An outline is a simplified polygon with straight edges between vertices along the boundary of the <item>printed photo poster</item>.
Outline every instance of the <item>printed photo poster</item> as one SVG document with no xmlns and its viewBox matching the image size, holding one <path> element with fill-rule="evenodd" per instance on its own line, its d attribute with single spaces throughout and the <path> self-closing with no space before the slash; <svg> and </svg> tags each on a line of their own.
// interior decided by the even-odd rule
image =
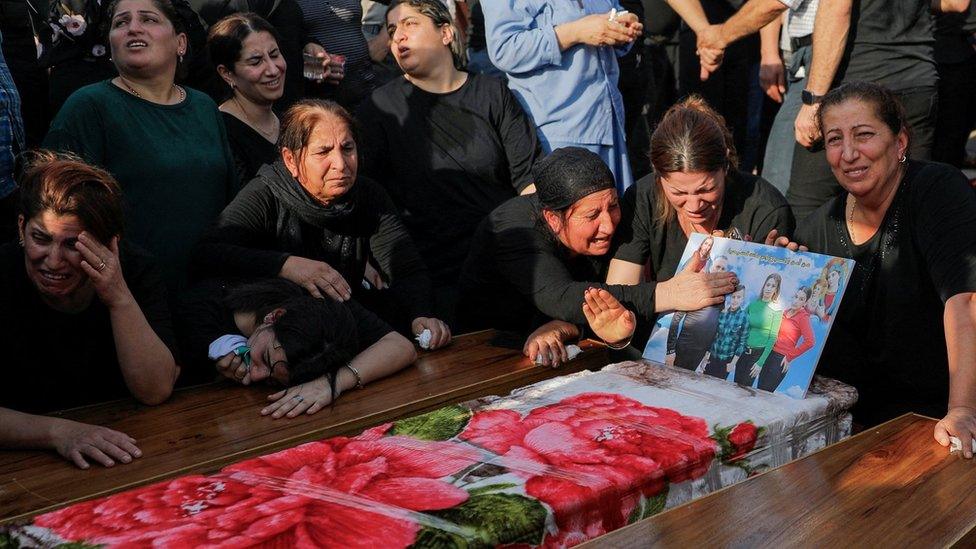
<svg viewBox="0 0 976 549">
<path fill-rule="evenodd" d="M 690 312 L 677 312 L 659 317 L 642 356 L 650 361 L 696 371 L 740 384 L 801 399 L 805 397 L 854 265 L 852 260 L 805 252 L 793 252 L 784 248 L 693 233 L 683 254 L 679 269 L 691 269 L 703 272 L 735 271 L 740 284 L 721 304 Z"/>
</svg>

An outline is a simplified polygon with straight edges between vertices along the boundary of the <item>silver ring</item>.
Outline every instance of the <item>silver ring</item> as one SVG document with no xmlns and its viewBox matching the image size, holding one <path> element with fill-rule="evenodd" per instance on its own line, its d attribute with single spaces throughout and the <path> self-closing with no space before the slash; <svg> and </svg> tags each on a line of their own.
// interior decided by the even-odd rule
<svg viewBox="0 0 976 549">
<path fill-rule="evenodd" d="M 301 402 L 304 400 L 302 396 L 300 395 L 294 395 L 296 396 L 291 397 L 299 402 Z"/>
</svg>

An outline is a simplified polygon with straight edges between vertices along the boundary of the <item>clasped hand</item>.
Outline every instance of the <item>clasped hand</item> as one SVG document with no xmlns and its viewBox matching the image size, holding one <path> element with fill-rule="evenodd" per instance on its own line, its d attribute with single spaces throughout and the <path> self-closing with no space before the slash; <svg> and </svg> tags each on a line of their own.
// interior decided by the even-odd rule
<svg viewBox="0 0 976 549">
<path fill-rule="evenodd" d="M 643 33 L 643 27 L 635 14 L 629 13 L 624 14 L 611 21 L 609 12 L 605 14 L 592 14 L 577 20 L 573 23 L 576 27 L 577 42 L 593 46 L 622 46 L 633 42 Z"/>
</svg>

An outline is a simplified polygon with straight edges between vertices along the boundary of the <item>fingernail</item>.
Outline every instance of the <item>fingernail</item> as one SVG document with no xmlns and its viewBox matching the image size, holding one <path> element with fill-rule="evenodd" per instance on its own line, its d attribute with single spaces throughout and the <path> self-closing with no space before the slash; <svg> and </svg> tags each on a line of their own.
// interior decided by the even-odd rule
<svg viewBox="0 0 976 549">
<path fill-rule="evenodd" d="M 124 463 L 129 463 L 131 460 L 132 459 L 128 456 L 123 456 L 120 460 Z"/>
</svg>

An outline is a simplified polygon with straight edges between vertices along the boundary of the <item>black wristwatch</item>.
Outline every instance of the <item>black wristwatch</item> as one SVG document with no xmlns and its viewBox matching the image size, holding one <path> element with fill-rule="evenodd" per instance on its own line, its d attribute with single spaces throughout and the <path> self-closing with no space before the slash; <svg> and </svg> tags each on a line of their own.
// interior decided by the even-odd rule
<svg viewBox="0 0 976 549">
<path fill-rule="evenodd" d="M 814 94 L 808 90 L 804 89 L 801 94 L 801 100 L 804 105 L 813 105 L 818 103 L 822 101 L 823 96 Z"/>
</svg>

